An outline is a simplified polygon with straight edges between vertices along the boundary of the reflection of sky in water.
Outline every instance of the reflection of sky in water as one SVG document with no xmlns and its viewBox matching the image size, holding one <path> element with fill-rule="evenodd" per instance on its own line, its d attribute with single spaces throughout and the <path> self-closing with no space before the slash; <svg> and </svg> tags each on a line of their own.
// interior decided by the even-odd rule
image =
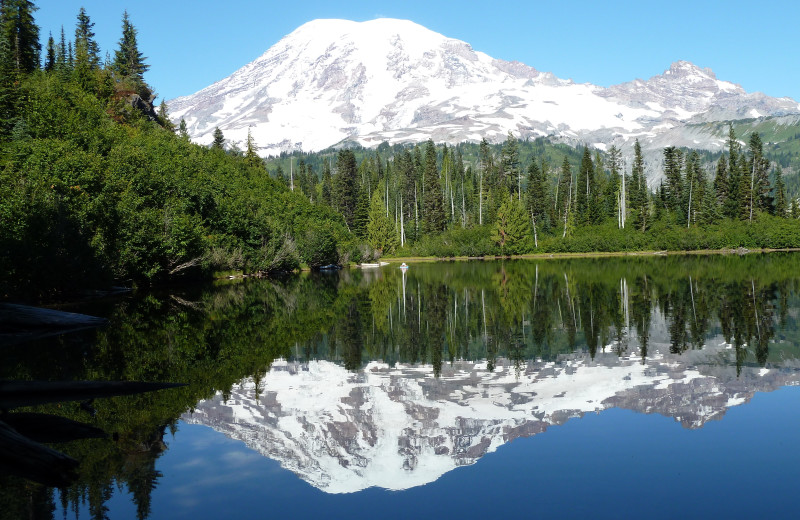
<svg viewBox="0 0 800 520">
<path fill-rule="evenodd" d="M 504 514 L 519 517 L 560 518 L 743 518 L 791 517 L 795 507 L 795 488 L 800 479 L 800 453 L 796 432 L 800 431 L 800 414 L 790 412 L 800 409 L 800 388 L 793 387 L 756 395 L 748 405 L 731 408 L 722 421 L 712 422 L 697 430 L 685 429 L 671 418 L 615 409 L 574 419 L 534 437 L 517 439 L 471 465 L 448 473 L 429 485 L 393 492 L 373 488 L 359 493 L 332 495 L 314 489 L 292 473 L 210 428 L 182 423 L 167 452 L 158 460 L 158 469 L 164 474 L 152 496 L 153 518 L 325 518 L 494 518 Z M 127 498 L 119 495 L 109 503 L 112 518 L 128 518 Z"/>
</svg>

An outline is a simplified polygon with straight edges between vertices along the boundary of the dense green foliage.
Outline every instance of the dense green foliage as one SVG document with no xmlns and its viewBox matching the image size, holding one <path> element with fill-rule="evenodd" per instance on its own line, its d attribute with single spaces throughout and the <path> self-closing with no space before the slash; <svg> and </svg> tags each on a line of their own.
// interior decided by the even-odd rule
<svg viewBox="0 0 800 520">
<path fill-rule="evenodd" d="M 316 249 L 308 252 L 309 266 L 339 262 L 339 247 L 347 248 L 350 238 L 341 216 L 326 206 L 312 205 L 302 196 L 289 192 L 267 174 L 260 161 L 194 145 L 173 132 L 162 107 L 162 116 L 154 118 L 127 99 L 129 91 L 150 92 L 141 75 L 148 69 L 136 47 L 136 33 L 126 14 L 123 20 L 123 35 L 114 63 L 101 68 L 91 21 L 82 8 L 76 24 L 75 56 L 66 59 L 62 43 L 53 48 L 54 62 L 50 71 L 19 72 L 13 84 L 0 77 L 0 106 L 3 116 L 0 127 L 0 263 L 0 297 L 35 299 L 119 282 L 156 283 L 187 275 L 196 276 L 218 270 L 283 271 L 299 268 L 305 243 Z M 8 56 L 8 41 L 0 38 L 2 56 Z"/>
<path fill-rule="evenodd" d="M 484 141 L 477 145 L 441 146 L 437 152 L 431 142 L 407 148 L 382 146 L 372 152 L 357 149 L 339 152 L 332 178 L 318 183 L 312 164 L 325 165 L 329 152 L 301 156 L 301 173 L 309 178 L 306 196 L 324 204 L 328 192 L 332 204 L 346 216 L 353 207 L 352 229 L 361 237 L 364 217 L 357 219 L 358 197 L 377 188 L 399 243 L 398 255 L 447 257 L 560 252 L 590 252 L 748 248 L 800 248 L 800 226 L 796 199 L 789 199 L 781 168 L 768 160 L 759 134 L 751 133 L 744 148 L 730 126 L 727 153 L 717 157 L 713 179 L 706 172 L 711 167 L 697 151 L 668 147 L 664 149 L 664 179 L 653 192 L 647 186 L 643 153 L 636 141 L 630 170 L 626 172 L 618 148 L 592 154 L 588 148 L 570 153 L 541 141 L 520 142 L 511 135 L 504 144 L 493 146 Z M 266 162 L 268 167 L 280 168 L 284 158 Z M 551 160 L 557 155 L 561 166 L 553 168 Z M 465 160 L 465 153 L 476 153 L 474 161 Z M 523 168 L 521 157 L 527 157 L 528 164 Z"/>
</svg>

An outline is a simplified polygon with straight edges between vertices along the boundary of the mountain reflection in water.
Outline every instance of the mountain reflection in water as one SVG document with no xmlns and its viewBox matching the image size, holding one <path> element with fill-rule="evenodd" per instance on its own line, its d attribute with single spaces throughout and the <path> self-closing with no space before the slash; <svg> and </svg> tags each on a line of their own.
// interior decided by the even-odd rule
<svg viewBox="0 0 800 520">
<path fill-rule="evenodd" d="M 747 367 L 738 375 L 728 367 L 735 363 L 735 351 L 725 343 L 683 355 L 653 353 L 643 365 L 640 359 L 600 353 L 594 360 L 585 354 L 565 355 L 556 362 L 529 362 L 523 367 L 502 361 L 490 373 L 485 362 L 458 361 L 445 367 L 435 378 L 432 367 L 372 362 L 356 374 L 328 361 L 276 362 L 258 385 L 249 377 L 233 387 L 227 395 L 201 401 L 193 412 L 183 415 L 187 422 L 207 425 L 275 460 L 317 488 L 330 493 L 356 492 L 372 486 L 398 490 L 430 483 L 454 468 L 468 465 L 513 439 L 539 434 L 574 417 L 615 407 L 672 417 L 688 428 L 700 428 L 709 420 L 720 420 L 728 408 L 748 402 L 755 392 L 768 392 L 787 385 L 796 385 L 800 379 L 800 363 L 794 362 L 780 368 Z"/>
<path fill-rule="evenodd" d="M 467 262 L 415 264 L 406 273 L 392 265 L 369 271 L 355 270 L 217 285 L 193 286 L 126 297 L 74 310 L 109 318 L 109 327 L 4 348 L 0 379 L 183 381 L 189 386 L 168 393 L 96 401 L 96 416 L 88 419 L 77 407 L 42 410 L 86 422 L 113 434 L 110 438 L 72 443 L 58 448 L 82 462 L 79 481 L 61 492 L 0 476 L 0 499 L 7 517 L 57 517 L 86 509 L 89 517 L 102 517 L 111 499 L 132 501 L 138 518 L 168 516 L 151 498 L 160 491 L 177 485 L 161 459 L 192 440 L 180 429 L 181 421 L 205 424 L 275 460 L 330 497 L 374 487 L 398 490 L 422 486 L 461 466 L 468 466 L 512 440 L 548 432 L 541 439 L 559 435 L 548 428 L 587 413 L 619 408 L 671 417 L 687 428 L 699 428 L 759 393 L 797 384 L 800 365 L 799 289 L 800 254 L 778 253 L 766 255 Z"/>
</svg>

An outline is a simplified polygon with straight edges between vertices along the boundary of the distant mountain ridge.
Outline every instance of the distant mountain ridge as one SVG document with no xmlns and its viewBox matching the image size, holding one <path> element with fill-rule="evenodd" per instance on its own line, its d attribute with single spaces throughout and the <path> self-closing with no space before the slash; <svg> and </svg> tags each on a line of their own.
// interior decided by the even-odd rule
<svg viewBox="0 0 800 520">
<path fill-rule="evenodd" d="M 446 37 L 407 20 L 379 19 L 363 22 L 340 20 L 313 20 L 293 31 L 248 65 L 197 93 L 169 101 L 173 120 L 185 119 L 190 136 L 198 143 L 210 144 L 214 127 L 219 127 L 230 141 L 242 145 L 249 129 L 262 155 L 294 150 L 316 151 L 348 140 L 372 147 L 384 141 L 391 143 L 419 142 L 430 138 L 437 142 L 500 141 L 510 132 L 520 138 L 546 136 L 605 149 L 612 144 L 626 148 L 638 137 L 645 148 L 661 148 L 664 135 L 669 135 L 674 145 L 717 150 L 723 144 L 717 135 L 682 134 L 685 124 L 800 114 L 800 104 L 791 98 L 773 98 L 760 93 L 749 93 L 734 83 L 717 79 L 713 72 L 685 61 L 674 62 L 663 74 L 605 88 L 588 83 L 577 84 L 521 63 L 498 60 L 473 49 L 468 43 Z"/>
</svg>

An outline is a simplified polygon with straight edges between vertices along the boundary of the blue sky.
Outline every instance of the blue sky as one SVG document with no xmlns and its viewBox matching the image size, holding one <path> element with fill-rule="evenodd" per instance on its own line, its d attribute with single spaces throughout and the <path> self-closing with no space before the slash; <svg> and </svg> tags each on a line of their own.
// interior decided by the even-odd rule
<svg viewBox="0 0 800 520">
<path fill-rule="evenodd" d="M 314 18 L 341 18 L 361 21 L 380 17 L 407 18 L 449 37 L 460 39 L 495 58 L 518 61 L 564 78 L 606 86 L 662 73 L 673 61 L 684 60 L 713 69 L 719 78 L 741 84 L 747 91 L 760 91 L 772 96 L 788 96 L 800 101 L 800 68 L 795 54 L 800 48 L 800 32 L 795 29 L 800 19 L 800 2 L 682 1 L 659 2 L 639 1 L 479 1 L 346 1 L 164 0 L 157 2 L 110 0 L 38 0 L 35 18 L 40 28 L 43 47 L 50 30 L 57 40 L 62 24 L 68 37 L 74 36 L 75 18 L 82 5 L 93 20 L 102 55 L 115 49 L 121 33 L 121 16 L 126 8 L 138 32 L 139 46 L 151 67 L 145 78 L 165 100 L 193 93 L 223 78 L 253 60 L 293 29 Z"/>
</svg>

